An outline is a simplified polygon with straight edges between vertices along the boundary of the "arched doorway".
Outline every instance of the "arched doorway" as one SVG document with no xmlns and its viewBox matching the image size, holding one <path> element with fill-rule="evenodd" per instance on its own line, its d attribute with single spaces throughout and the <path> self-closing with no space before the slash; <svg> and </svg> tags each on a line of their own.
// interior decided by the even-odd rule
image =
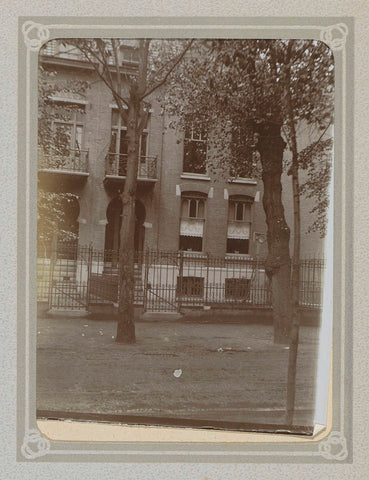
<svg viewBox="0 0 369 480">
<path fill-rule="evenodd" d="M 120 236 L 119 234 L 121 226 L 122 218 L 121 216 L 122 212 L 122 202 L 120 197 L 115 197 L 109 204 L 106 212 L 107 222 L 105 232 L 105 250 L 112 250 L 117 251 L 119 250 Z"/>
<path fill-rule="evenodd" d="M 111 261 L 116 263 L 120 245 L 120 232 L 122 221 L 122 202 L 120 197 L 115 197 L 109 204 L 107 208 L 106 215 L 108 223 L 107 223 L 105 231 L 105 241 L 106 261 Z M 134 244 L 136 254 L 144 249 L 144 236 L 145 230 L 143 225 L 146 217 L 146 211 L 144 205 L 140 200 L 136 200 L 135 209 L 136 221 L 135 221 Z M 108 259 L 109 256 L 111 260 Z"/>
</svg>

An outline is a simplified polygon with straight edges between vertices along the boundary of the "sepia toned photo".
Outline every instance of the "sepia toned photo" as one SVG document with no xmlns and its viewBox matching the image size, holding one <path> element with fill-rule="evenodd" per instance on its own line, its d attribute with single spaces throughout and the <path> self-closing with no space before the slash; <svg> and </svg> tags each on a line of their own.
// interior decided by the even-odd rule
<svg viewBox="0 0 369 480">
<path fill-rule="evenodd" d="M 332 51 L 323 41 L 294 39 L 192 39 L 59 38 L 48 41 L 40 48 L 38 64 L 37 335 L 36 409 L 38 419 L 83 420 L 133 425 L 157 425 L 313 435 L 315 421 L 319 340 L 322 321 L 324 279 L 327 273 L 326 252 L 334 247 L 326 242 L 333 159 L 334 63 Z"/>
</svg>

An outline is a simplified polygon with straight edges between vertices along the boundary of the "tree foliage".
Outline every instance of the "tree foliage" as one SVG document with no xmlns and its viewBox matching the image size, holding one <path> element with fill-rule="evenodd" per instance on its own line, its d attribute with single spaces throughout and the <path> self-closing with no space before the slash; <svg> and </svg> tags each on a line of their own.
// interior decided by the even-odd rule
<svg viewBox="0 0 369 480">
<path fill-rule="evenodd" d="M 56 71 L 46 69 L 40 64 L 38 79 L 38 146 L 45 152 L 53 152 L 57 153 L 65 144 L 65 138 L 63 142 L 63 134 L 55 129 L 55 122 L 67 122 L 71 120 L 71 115 L 74 113 L 84 114 L 84 110 L 79 103 L 67 102 L 63 101 L 63 97 L 68 97 L 69 100 L 85 98 L 89 83 L 78 79 L 68 80 L 62 79 Z"/>
<path fill-rule="evenodd" d="M 309 227 L 308 232 L 318 232 L 322 238 L 326 236 L 327 224 L 326 217 L 329 204 L 329 185 L 331 180 L 332 160 L 332 154 L 333 142 L 331 137 L 321 140 L 312 143 L 299 152 L 299 167 L 307 172 L 307 179 L 301 185 L 300 191 L 308 198 L 314 200 L 314 205 L 311 211 L 315 218 L 313 222 Z"/>
<path fill-rule="evenodd" d="M 303 191 L 316 201 L 314 212 L 318 212 L 320 222 L 324 222 L 327 199 L 324 193 L 325 184 L 317 184 L 318 172 L 329 171 L 329 161 L 323 165 L 314 155 L 325 143 L 325 154 L 329 156 L 324 136 L 333 119 L 333 57 L 327 46 L 319 41 L 295 40 L 199 40 L 183 65 L 163 104 L 171 104 L 171 113 L 182 118 L 185 124 L 190 112 L 208 127 L 210 148 L 207 161 L 208 168 L 218 171 L 222 169 L 225 174 L 255 177 L 259 172 L 264 184 L 263 203 L 267 225 L 268 255 L 265 268 L 272 281 L 272 297 L 275 322 L 275 334 L 279 329 L 281 340 L 286 341 L 298 308 L 298 264 L 300 256 L 300 196 Z M 293 188 L 294 228 L 293 279 L 291 284 L 289 239 L 290 233 L 285 217 L 281 194 L 282 190 L 281 177 L 283 163 L 291 176 Z M 308 159 L 303 145 L 299 145 L 297 129 L 303 123 L 316 131 L 317 143 L 310 150 L 310 162 L 304 164 Z M 301 190 L 299 183 L 299 171 L 302 167 L 308 172 L 308 180 Z M 290 162 L 282 161 L 286 142 L 292 154 Z"/>
<path fill-rule="evenodd" d="M 65 97 L 79 99 L 83 98 L 89 86 L 87 82 L 79 80 L 67 80 L 60 78 L 57 72 L 46 69 L 41 65 L 39 66 L 38 87 L 38 150 L 40 163 L 47 156 L 48 168 L 58 168 L 63 160 L 69 156 L 68 145 L 70 141 L 67 129 L 62 127 L 63 123 L 69 122 L 72 115 L 77 114 L 83 115 L 84 111 L 79 103 L 61 101 Z M 48 244 L 56 233 L 60 241 L 76 240 L 77 236 L 74 226 L 75 220 L 71 213 L 72 207 L 76 205 L 77 196 L 69 192 L 57 192 L 49 188 L 46 182 L 39 180 L 38 191 L 38 241 L 44 244 Z M 56 127 L 59 121 L 60 126 Z"/>
<path fill-rule="evenodd" d="M 317 139 L 333 121 L 334 70 L 333 57 L 327 46 L 322 42 L 310 40 L 235 40 L 198 40 L 185 59 L 162 101 L 168 113 L 173 113 L 172 125 L 177 126 L 185 121 L 184 114 L 190 112 L 207 126 L 208 130 L 214 130 L 217 134 L 212 136 L 212 150 L 208 160 L 211 168 L 218 169 L 222 167 L 226 174 L 255 177 L 261 175 L 259 157 L 256 151 L 257 136 L 255 126 L 264 122 L 271 122 L 282 126 L 283 136 L 289 148 L 292 149 L 293 137 L 291 121 L 296 125 L 305 124 L 315 131 L 314 135 Z M 311 197 L 317 203 L 316 210 L 322 212 L 321 219 L 324 223 L 325 202 L 319 203 L 324 196 L 317 187 Z M 327 148 L 326 135 L 318 140 L 324 143 L 327 158 L 331 153 Z M 289 93 L 292 107 L 292 114 L 290 114 L 287 99 L 287 88 Z M 301 163 L 298 168 L 304 168 L 311 176 L 313 172 Z M 297 145 L 298 152 L 306 147 Z M 304 193 L 311 184 L 307 182 Z M 175 120 L 175 115 L 183 120 Z M 287 170 L 292 166 L 286 163 Z M 315 161 L 316 169 L 320 163 Z"/>
</svg>

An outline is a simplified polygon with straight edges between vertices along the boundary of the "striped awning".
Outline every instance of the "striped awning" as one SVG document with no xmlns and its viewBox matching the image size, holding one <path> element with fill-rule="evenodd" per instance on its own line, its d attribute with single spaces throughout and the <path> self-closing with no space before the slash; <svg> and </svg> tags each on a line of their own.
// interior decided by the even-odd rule
<svg viewBox="0 0 369 480">
<path fill-rule="evenodd" d="M 250 223 L 244 222 L 229 221 L 228 226 L 227 237 L 231 239 L 249 239 L 250 237 Z"/>
<path fill-rule="evenodd" d="M 187 218 L 185 219 L 181 219 L 180 230 L 180 235 L 186 236 L 199 237 L 203 237 L 204 224 L 204 220 L 200 219 L 193 218 Z"/>
</svg>

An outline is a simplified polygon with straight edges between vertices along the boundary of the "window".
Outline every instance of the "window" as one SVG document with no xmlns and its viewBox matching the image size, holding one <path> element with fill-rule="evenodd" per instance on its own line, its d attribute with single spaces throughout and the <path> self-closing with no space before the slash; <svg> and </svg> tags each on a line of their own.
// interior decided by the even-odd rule
<svg viewBox="0 0 369 480">
<path fill-rule="evenodd" d="M 189 173 L 206 174 L 207 139 L 206 131 L 200 123 L 186 120 L 184 144 L 183 172 Z"/>
<path fill-rule="evenodd" d="M 246 300 L 249 298 L 250 290 L 250 280 L 245 278 L 225 278 L 225 299 Z"/>
<path fill-rule="evenodd" d="M 240 197 L 242 198 L 234 198 L 229 201 L 229 214 L 228 219 L 227 242 L 227 253 L 244 254 L 248 254 L 249 250 L 249 244 L 251 220 L 251 199 L 247 199 Z"/>
<path fill-rule="evenodd" d="M 62 101 L 56 101 L 51 98 L 51 103 L 53 111 L 52 134 L 52 140 L 47 148 L 45 153 L 52 153 L 48 158 L 48 162 L 51 163 L 48 167 L 54 167 L 63 169 L 78 170 L 82 167 L 86 158 L 87 152 L 83 150 L 84 140 L 84 127 L 85 105 L 73 102 L 68 100 Z"/>
<path fill-rule="evenodd" d="M 112 110 L 112 121 L 111 138 L 109 152 L 109 156 L 110 162 L 118 167 L 118 174 L 124 176 L 126 175 L 126 170 L 128 150 L 127 127 L 120 114 L 118 109 L 114 108 Z M 147 156 L 147 145 L 148 135 L 147 124 L 141 135 L 139 141 L 139 159 L 140 163 L 145 163 Z"/>
<path fill-rule="evenodd" d="M 205 219 L 205 204 L 206 196 L 202 193 L 195 193 L 184 195 L 181 200 L 180 240 L 180 244 L 179 246 L 180 250 L 195 251 L 202 251 L 204 225 Z"/>
<path fill-rule="evenodd" d="M 139 56 L 137 48 L 127 45 L 121 45 L 120 48 L 120 58 L 122 63 L 125 62 L 136 62 L 136 64 L 139 60 Z"/>
<path fill-rule="evenodd" d="M 256 140 L 254 132 L 245 126 L 239 127 L 231 127 L 231 135 L 232 139 L 230 147 L 230 152 L 232 160 L 230 167 L 230 177 L 250 178 L 254 176 L 259 154 L 256 152 L 254 147 Z"/>
<path fill-rule="evenodd" d="M 62 154 L 66 155 L 72 151 L 79 152 L 82 150 L 83 130 L 83 125 L 80 125 L 75 122 L 70 123 L 55 121 L 54 123 L 55 141 L 55 145 Z"/>
<path fill-rule="evenodd" d="M 186 277 L 177 277 L 177 296 L 185 296 L 198 297 L 202 298 L 204 295 L 204 277 L 184 276 Z"/>
</svg>

